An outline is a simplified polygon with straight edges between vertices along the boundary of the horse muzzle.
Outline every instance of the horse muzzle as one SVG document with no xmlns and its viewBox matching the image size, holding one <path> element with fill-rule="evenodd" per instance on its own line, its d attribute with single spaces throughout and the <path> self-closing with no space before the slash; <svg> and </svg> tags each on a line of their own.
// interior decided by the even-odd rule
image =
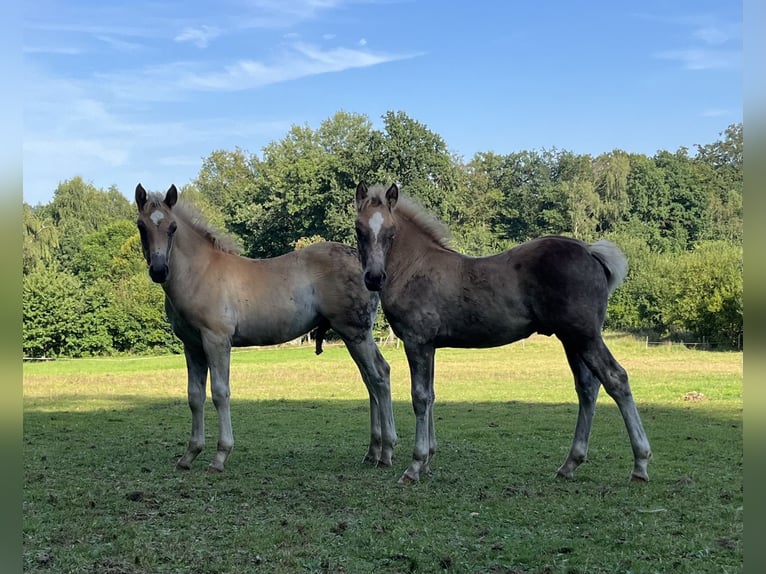
<svg viewBox="0 0 766 574">
<path fill-rule="evenodd" d="M 167 280 L 169 273 L 169 268 L 167 264 L 167 258 L 163 255 L 152 255 L 149 267 L 149 274 L 151 279 L 156 283 L 163 283 Z"/>
<path fill-rule="evenodd" d="M 373 273 L 369 271 L 366 271 L 363 276 L 364 282 L 368 290 L 375 292 L 380 291 L 383 287 L 385 283 L 386 277 L 385 271 L 378 273 Z"/>
</svg>

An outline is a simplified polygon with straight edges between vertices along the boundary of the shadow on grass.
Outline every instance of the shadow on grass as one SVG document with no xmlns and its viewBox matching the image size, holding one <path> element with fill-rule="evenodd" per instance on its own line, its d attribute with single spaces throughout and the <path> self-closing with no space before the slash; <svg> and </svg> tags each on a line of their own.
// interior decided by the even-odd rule
<svg viewBox="0 0 766 574">
<path fill-rule="evenodd" d="M 37 399 L 24 416 L 24 571 L 133 572 L 445 572 L 549 572 L 564 571 L 613 572 L 638 566 L 685 572 L 723 571 L 721 564 L 741 565 L 742 443 L 741 413 L 706 408 L 702 403 L 683 408 L 639 407 L 656 458 L 648 468 L 653 481 L 644 486 L 628 483 L 633 458 L 624 425 L 615 405 L 599 403 L 591 439 L 590 459 L 569 482 L 553 479 L 570 446 L 577 412 L 577 404 L 491 403 L 437 403 L 435 408 L 438 449 L 432 475 L 407 488 L 395 483 L 408 464 L 414 435 L 414 417 L 409 403 L 394 404 L 399 439 L 392 468 L 372 468 L 361 463 L 369 439 L 368 401 L 232 401 L 235 448 L 223 475 L 205 472 L 215 447 L 217 429 L 214 406 L 208 401 L 206 417 L 208 447 L 187 473 L 173 469 L 187 442 L 191 418 L 184 399 L 151 401 L 125 395 L 125 407 L 93 411 L 59 411 Z"/>
</svg>

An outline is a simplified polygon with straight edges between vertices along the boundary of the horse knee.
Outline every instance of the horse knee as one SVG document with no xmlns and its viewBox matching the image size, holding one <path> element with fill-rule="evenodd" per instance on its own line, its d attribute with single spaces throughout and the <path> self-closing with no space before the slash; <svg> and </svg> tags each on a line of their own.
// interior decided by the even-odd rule
<svg viewBox="0 0 766 574">
<path fill-rule="evenodd" d="M 214 406 L 217 408 L 228 405 L 230 398 L 230 391 L 228 387 L 224 387 L 220 388 L 216 388 L 212 389 L 212 398 Z"/>
<path fill-rule="evenodd" d="M 390 378 L 390 369 L 391 371 L 390 365 L 386 360 L 381 357 L 377 364 L 382 377 L 387 382 Z"/>
<path fill-rule="evenodd" d="M 628 399 L 632 397 L 632 393 L 627 374 L 623 369 L 619 372 L 611 374 L 609 381 L 603 385 L 609 396 L 616 400 Z"/>
<path fill-rule="evenodd" d="M 429 406 L 432 402 L 431 398 L 433 394 L 427 389 L 422 389 L 413 389 L 411 394 L 413 407 L 416 415 L 425 414 Z"/>
</svg>

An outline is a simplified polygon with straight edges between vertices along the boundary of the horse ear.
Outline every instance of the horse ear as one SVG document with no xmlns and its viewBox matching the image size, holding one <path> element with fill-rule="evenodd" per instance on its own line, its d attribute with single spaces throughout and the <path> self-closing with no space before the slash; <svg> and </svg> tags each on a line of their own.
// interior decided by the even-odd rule
<svg viewBox="0 0 766 574">
<path fill-rule="evenodd" d="M 396 184 L 392 184 L 390 188 L 386 192 L 386 201 L 389 209 L 393 210 L 398 200 L 399 194 L 399 189 Z"/>
<path fill-rule="evenodd" d="M 356 196 L 355 194 L 357 210 L 363 201 L 367 198 L 368 191 L 368 187 L 365 181 L 360 181 L 356 188 Z"/>
<path fill-rule="evenodd" d="M 145 204 L 147 200 L 147 193 L 141 184 L 139 182 L 135 190 L 135 200 L 139 211 L 142 211 Z"/>
<path fill-rule="evenodd" d="M 165 199 L 163 201 L 168 208 L 172 208 L 177 201 L 178 197 L 178 191 L 175 185 L 173 183 L 166 193 Z"/>
</svg>

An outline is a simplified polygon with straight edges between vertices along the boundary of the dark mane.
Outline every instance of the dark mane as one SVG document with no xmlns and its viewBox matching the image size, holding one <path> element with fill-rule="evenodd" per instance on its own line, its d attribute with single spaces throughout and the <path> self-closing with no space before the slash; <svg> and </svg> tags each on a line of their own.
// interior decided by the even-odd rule
<svg viewBox="0 0 766 574">
<path fill-rule="evenodd" d="M 400 191 L 398 200 L 394 210 L 397 216 L 405 219 L 411 222 L 437 243 L 446 249 L 454 250 L 451 244 L 451 234 L 447 225 L 438 219 L 415 200 L 407 195 Z M 386 185 L 375 184 L 370 186 L 366 202 L 373 204 L 385 203 Z"/>
<path fill-rule="evenodd" d="M 177 204 L 173 206 L 172 210 L 176 217 L 194 229 L 198 234 L 206 239 L 214 249 L 227 253 L 241 255 L 241 248 L 236 238 L 233 236 L 216 229 L 209 223 L 204 215 L 194 206 L 190 203 L 181 199 Z M 155 207 L 160 207 L 163 202 L 164 195 L 156 193 L 148 194 L 147 202 Z"/>
</svg>

